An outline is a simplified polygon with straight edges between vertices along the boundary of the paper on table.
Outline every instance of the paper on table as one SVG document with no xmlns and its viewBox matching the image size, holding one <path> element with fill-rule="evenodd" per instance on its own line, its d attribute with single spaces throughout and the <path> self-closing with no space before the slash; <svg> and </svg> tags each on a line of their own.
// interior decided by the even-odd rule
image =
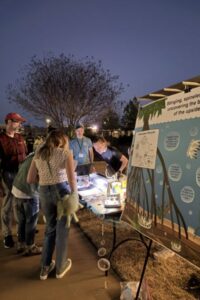
<svg viewBox="0 0 200 300">
<path fill-rule="evenodd" d="M 103 194 L 102 191 L 95 187 L 93 187 L 93 188 L 81 191 L 78 191 L 78 194 L 83 197 L 87 196 L 96 195 L 101 195 Z"/>
</svg>

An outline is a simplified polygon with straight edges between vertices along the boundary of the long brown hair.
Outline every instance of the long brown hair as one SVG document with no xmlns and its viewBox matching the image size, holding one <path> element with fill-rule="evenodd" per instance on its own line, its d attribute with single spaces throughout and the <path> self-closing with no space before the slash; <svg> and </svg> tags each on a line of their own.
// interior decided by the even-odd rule
<svg viewBox="0 0 200 300">
<path fill-rule="evenodd" d="M 67 151 L 69 150 L 69 143 L 68 138 L 66 134 L 59 130 L 53 130 L 48 134 L 44 143 L 38 150 L 37 154 L 36 155 L 37 158 L 41 158 L 43 160 L 49 161 L 51 154 L 52 156 L 53 149 L 58 147 L 63 148 Z"/>
</svg>

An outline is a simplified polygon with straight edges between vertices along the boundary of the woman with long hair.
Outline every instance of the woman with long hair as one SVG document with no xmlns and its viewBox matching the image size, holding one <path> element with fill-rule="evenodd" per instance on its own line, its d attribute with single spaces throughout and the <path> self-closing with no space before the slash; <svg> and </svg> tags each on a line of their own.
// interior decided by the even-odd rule
<svg viewBox="0 0 200 300">
<path fill-rule="evenodd" d="M 40 279 L 42 280 L 46 280 L 51 271 L 56 267 L 56 278 L 62 278 L 70 269 L 72 264 L 71 259 L 67 258 L 67 252 L 69 229 L 66 225 L 66 216 L 64 216 L 60 219 L 57 218 L 57 204 L 64 195 L 77 192 L 77 187 L 74 170 L 74 164 L 72 154 L 69 147 L 68 137 L 62 132 L 58 130 L 54 130 L 49 133 L 45 141 L 36 152 L 30 167 L 27 179 L 28 183 L 33 183 L 38 175 L 41 206 L 46 219 L 46 226 L 45 235 L 42 253 Z M 52 260 L 54 249 L 56 250 L 56 261 Z"/>
</svg>

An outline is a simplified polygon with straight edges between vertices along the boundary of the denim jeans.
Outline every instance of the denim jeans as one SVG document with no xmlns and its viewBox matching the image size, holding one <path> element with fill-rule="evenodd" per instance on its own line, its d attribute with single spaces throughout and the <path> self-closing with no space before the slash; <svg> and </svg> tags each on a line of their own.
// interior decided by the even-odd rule
<svg viewBox="0 0 200 300">
<path fill-rule="evenodd" d="M 36 227 L 37 225 L 39 209 L 39 198 L 25 199 L 23 199 L 15 198 L 18 221 L 18 242 L 23 243 L 24 243 L 28 246 L 34 245 Z"/>
<path fill-rule="evenodd" d="M 15 204 L 16 206 L 15 200 L 14 202 L 14 197 L 11 193 L 11 192 L 13 181 L 16 175 L 16 172 L 11 172 L 5 171 L 7 172 L 3 172 L 2 176 L 3 180 L 3 184 L 5 191 L 5 195 L 2 202 L 1 214 L 1 218 L 2 232 L 3 236 L 5 237 L 9 235 L 12 235 L 12 230 L 13 212 L 16 222 L 18 222 L 17 218 L 16 209 Z"/>
<path fill-rule="evenodd" d="M 69 189 L 67 183 L 63 182 L 56 185 L 50 185 L 40 186 L 39 192 L 40 194 L 41 207 L 46 218 L 46 227 L 42 255 L 42 260 L 41 262 L 42 266 L 49 266 L 52 260 L 53 254 L 56 249 L 56 271 L 58 272 L 63 269 L 66 263 L 67 257 L 68 238 L 69 232 L 69 228 L 66 227 L 66 217 L 63 217 L 59 220 L 57 220 L 57 203 L 61 196 L 69 193 Z"/>
</svg>

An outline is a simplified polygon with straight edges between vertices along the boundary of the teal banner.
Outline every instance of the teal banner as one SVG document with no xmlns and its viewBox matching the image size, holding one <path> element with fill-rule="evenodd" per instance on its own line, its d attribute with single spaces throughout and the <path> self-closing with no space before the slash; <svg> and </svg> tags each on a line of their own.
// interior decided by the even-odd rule
<svg viewBox="0 0 200 300">
<path fill-rule="evenodd" d="M 200 88 L 195 88 L 191 92 L 187 93 L 182 92 L 169 97 L 161 99 L 143 107 L 139 111 L 129 159 L 127 190 L 127 199 L 124 211 L 121 219 L 126 222 L 137 230 L 151 239 L 174 251 L 200 268 Z"/>
</svg>

